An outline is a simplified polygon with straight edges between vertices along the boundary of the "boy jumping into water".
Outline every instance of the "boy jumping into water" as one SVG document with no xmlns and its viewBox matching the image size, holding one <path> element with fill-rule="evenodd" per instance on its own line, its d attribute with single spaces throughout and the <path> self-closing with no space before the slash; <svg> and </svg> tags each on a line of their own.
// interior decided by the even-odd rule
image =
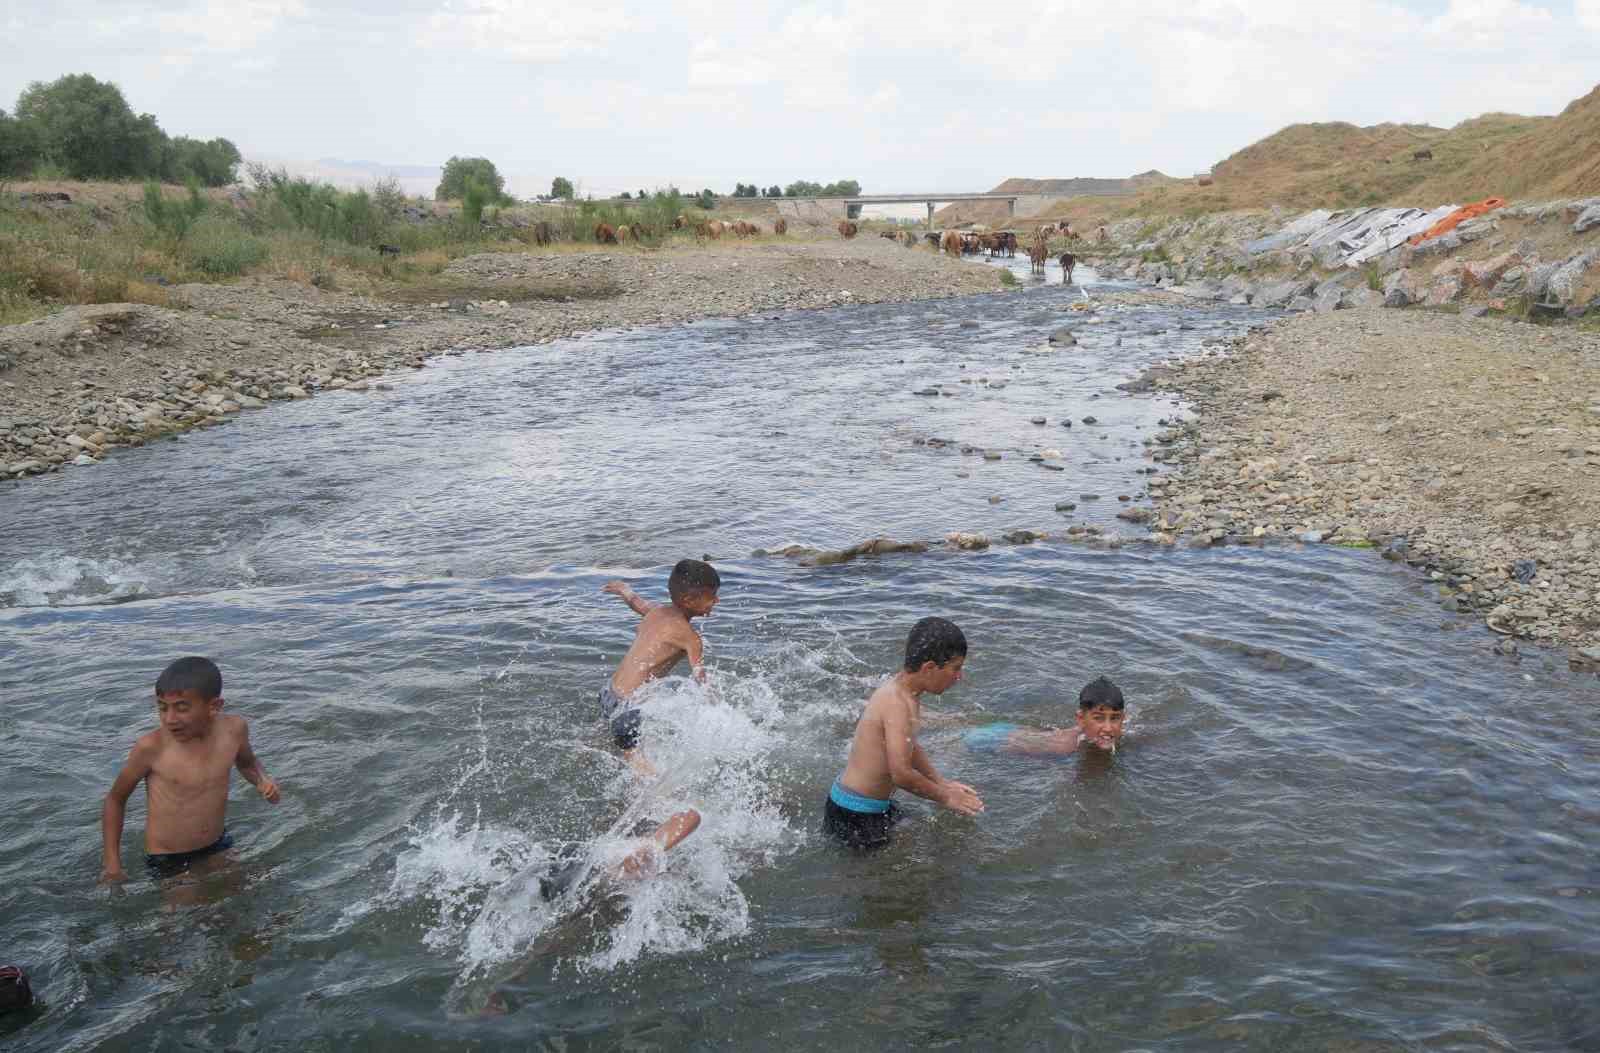
<svg viewBox="0 0 1600 1053">
<path fill-rule="evenodd" d="M 155 686 L 156 706 L 160 727 L 139 737 L 105 799 L 102 812 L 103 858 L 102 882 L 125 881 L 120 848 L 127 799 L 140 782 L 145 782 L 148 806 L 145 842 L 147 867 L 157 880 L 185 872 L 197 861 L 225 850 L 233 844 L 224 824 L 231 770 L 235 768 L 271 803 L 279 802 L 279 790 L 251 748 L 246 722 L 242 717 L 223 714 L 222 679 L 218 666 L 204 657 L 187 657 L 172 662 L 160 675 Z"/>
<path fill-rule="evenodd" d="M 668 579 L 669 604 L 653 604 L 638 596 L 628 585 L 616 579 L 603 586 L 603 591 L 617 595 L 642 617 L 635 640 L 599 696 L 600 709 L 625 760 L 637 770 L 648 771 L 648 767 L 637 753 L 641 715 L 638 706 L 629 704 L 630 696 L 648 681 L 665 676 L 686 655 L 696 680 L 704 683 L 703 642 L 690 620 L 710 614 L 717 603 L 720 577 L 710 563 L 686 558 L 675 565 Z"/>
<path fill-rule="evenodd" d="M 997 723 L 975 729 L 964 736 L 968 748 L 1031 755 L 1063 755 L 1073 753 L 1081 745 L 1114 752 L 1124 733 L 1125 717 L 1125 701 L 1121 689 L 1103 675 L 1086 685 L 1079 693 L 1075 727 L 1047 731 L 1027 729 L 1011 723 Z"/>
<path fill-rule="evenodd" d="M 916 623 L 908 636 L 903 668 L 873 692 L 857 724 L 846 767 L 833 784 L 825 804 L 824 831 L 853 848 L 873 849 L 887 845 L 898 812 L 891 798 L 896 789 L 903 789 L 961 814 L 974 815 L 985 809 L 973 787 L 941 778 L 916 740 L 923 693 L 940 695 L 960 680 L 968 647 L 964 636 L 954 622 L 931 616 Z"/>
</svg>

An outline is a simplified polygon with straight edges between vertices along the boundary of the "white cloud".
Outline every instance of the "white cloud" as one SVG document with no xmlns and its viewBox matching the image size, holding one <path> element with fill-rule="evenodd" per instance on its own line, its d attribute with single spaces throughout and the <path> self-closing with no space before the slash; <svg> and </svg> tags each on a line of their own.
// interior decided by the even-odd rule
<svg viewBox="0 0 1600 1053">
<path fill-rule="evenodd" d="M 438 10 L 428 18 L 429 29 L 437 38 L 427 43 L 436 50 L 440 46 L 462 46 L 519 60 L 555 61 L 601 52 L 614 38 L 629 36 L 640 23 L 620 4 L 560 4 L 552 2 L 525 3 L 520 0 L 443 0 Z"/>
</svg>

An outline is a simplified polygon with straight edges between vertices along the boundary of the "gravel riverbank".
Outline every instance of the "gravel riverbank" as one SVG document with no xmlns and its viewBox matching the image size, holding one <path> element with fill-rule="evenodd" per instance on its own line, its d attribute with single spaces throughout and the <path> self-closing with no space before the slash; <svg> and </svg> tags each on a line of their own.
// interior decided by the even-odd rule
<svg viewBox="0 0 1600 1053">
<path fill-rule="evenodd" d="M 781 240 L 588 253 L 488 253 L 455 260 L 440 277 L 439 286 L 460 294 L 429 302 L 398 303 L 283 281 L 249 280 L 229 285 L 184 285 L 172 289 L 176 309 L 127 304 L 73 307 L 34 322 L 0 329 L 0 479 L 20 479 L 68 465 L 88 466 L 118 447 L 138 445 L 166 434 L 222 422 L 236 413 L 330 389 L 383 386 L 373 379 L 400 368 L 419 367 L 431 355 L 529 345 L 592 330 L 863 303 L 927 299 L 996 291 L 1002 288 L 999 272 L 871 237 L 850 241 Z"/>
<path fill-rule="evenodd" d="M 1284 538 L 1380 547 L 1385 556 L 1421 566 L 1438 585 L 1442 608 L 1479 614 L 1502 636 L 1501 650 L 1515 651 L 1514 638 L 1570 645 L 1573 661 L 1600 664 L 1600 339 L 1595 333 L 1428 312 L 1343 311 L 1278 320 L 1224 353 L 1152 370 L 1145 380 L 1186 398 L 1199 416 L 1159 434 L 1152 455 L 1178 469 L 1151 482 L 1155 508 L 1149 526 L 1161 539 L 1207 545 L 1229 537 Z"/>
</svg>

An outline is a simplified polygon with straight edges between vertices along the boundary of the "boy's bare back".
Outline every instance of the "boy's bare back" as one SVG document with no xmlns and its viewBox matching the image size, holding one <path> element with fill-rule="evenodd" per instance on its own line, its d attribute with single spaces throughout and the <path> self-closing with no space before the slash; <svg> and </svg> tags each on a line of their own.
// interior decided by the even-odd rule
<svg viewBox="0 0 1600 1053">
<path fill-rule="evenodd" d="M 703 641 L 684 613 L 670 604 L 654 605 L 644 613 L 635 638 L 611 679 L 612 690 L 619 698 L 625 698 L 648 681 L 665 676 L 687 654 L 696 677 L 703 677 Z"/>
</svg>

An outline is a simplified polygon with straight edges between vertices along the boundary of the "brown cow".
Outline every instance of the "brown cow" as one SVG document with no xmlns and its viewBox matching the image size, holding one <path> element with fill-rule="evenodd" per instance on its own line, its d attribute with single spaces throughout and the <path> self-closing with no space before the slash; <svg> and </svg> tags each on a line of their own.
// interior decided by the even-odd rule
<svg viewBox="0 0 1600 1053">
<path fill-rule="evenodd" d="M 960 257 L 962 249 L 962 242 L 961 235 L 955 231 L 945 231 L 941 240 L 941 249 L 947 254 L 953 257 Z"/>
<path fill-rule="evenodd" d="M 684 230 L 689 224 L 688 216 L 681 214 L 672 221 L 672 230 Z"/>
<path fill-rule="evenodd" d="M 786 234 L 787 228 L 787 224 L 785 219 L 780 217 L 774 223 L 774 233 L 778 235 L 782 235 Z"/>
<path fill-rule="evenodd" d="M 918 242 L 918 238 L 916 234 L 909 230 L 902 230 L 899 235 L 901 243 L 907 248 L 911 248 L 916 246 Z"/>
<path fill-rule="evenodd" d="M 618 243 L 627 243 L 633 236 L 633 232 L 628 225 L 619 225 L 615 231 L 615 236 Z"/>
<path fill-rule="evenodd" d="M 712 220 L 707 223 L 709 235 L 712 239 L 718 239 L 727 231 L 727 227 L 724 222 L 717 220 Z"/>
<path fill-rule="evenodd" d="M 1071 283 L 1076 261 L 1073 253 L 1065 252 L 1058 258 L 1063 271 L 1063 284 L 1069 284 Z"/>
<path fill-rule="evenodd" d="M 1014 232 L 1006 231 L 1003 236 L 1005 240 L 1004 249 L 1004 255 L 1009 258 L 1015 256 L 1018 245 L 1018 240 Z"/>
<path fill-rule="evenodd" d="M 841 220 L 838 225 L 838 230 L 841 237 L 847 239 L 853 238 L 858 232 L 859 228 L 857 224 L 848 220 Z"/>
<path fill-rule="evenodd" d="M 550 244 L 554 239 L 554 233 L 552 225 L 547 221 L 538 221 L 532 228 L 534 239 L 537 245 L 542 246 Z"/>
<path fill-rule="evenodd" d="M 616 232 L 611 226 L 603 222 L 596 224 L 593 232 L 595 242 L 599 244 L 617 244 Z"/>
<path fill-rule="evenodd" d="M 1041 232 L 1036 234 L 1030 246 L 1029 255 L 1032 273 L 1042 275 L 1045 270 L 1045 262 L 1048 255 L 1045 235 Z"/>
</svg>

